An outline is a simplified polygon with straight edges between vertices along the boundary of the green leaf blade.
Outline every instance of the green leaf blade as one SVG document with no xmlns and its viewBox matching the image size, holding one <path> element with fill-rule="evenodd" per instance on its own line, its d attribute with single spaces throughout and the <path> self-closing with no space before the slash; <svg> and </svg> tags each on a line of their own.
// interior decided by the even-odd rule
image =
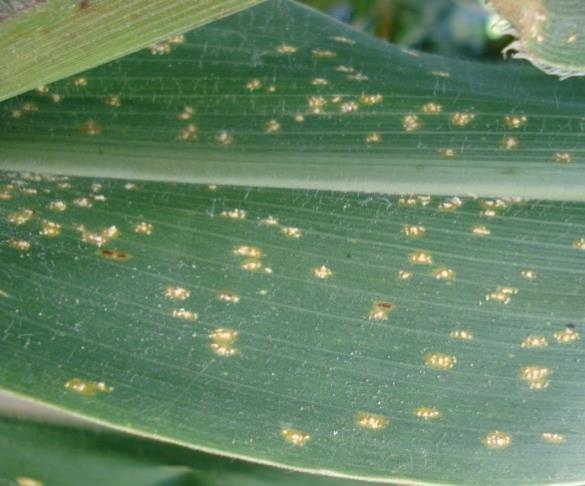
<svg viewBox="0 0 585 486">
<path fill-rule="evenodd" d="M 123 181 L 72 179 L 68 181 L 25 177 L 2 203 L 3 247 L 0 270 L 11 277 L 1 286 L 4 329 L 1 386 L 118 428 L 200 449 L 294 469 L 391 482 L 479 483 L 487 476 L 500 485 L 580 481 L 583 435 L 578 425 L 583 399 L 579 378 L 582 362 L 584 209 L 581 203 L 530 201 L 415 198 L 330 192 L 214 187 L 144 182 L 128 185 Z M 86 395 L 65 386 L 72 378 L 104 383 L 113 390 Z M 389 424 L 376 431 L 359 425 L 359 412 L 380 414 Z M 121 233 L 98 248 L 87 233 L 114 227 Z M 507 433 L 502 450 L 485 446 L 486 437 L 497 432 Z M 290 428 L 309 435 L 299 448 L 284 439 Z M 60 224 L 61 233 L 53 238 L 42 235 L 47 220 Z M 547 369 L 544 379 L 526 379 L 528 366 Z M 546 347 L 522 347 L 529 335 L 546 339 Z M 219 328 L 237 331 L 234 340 L 212 338 Z M 433 421 L 416 416 L 421 407 L 440 411 Z M 404 226 L 423 226 L 425 235 L 413 239 Z M 22 209 L 34 210 L 27 222 L 15 224 Z M 49 208 L 56 199 L 69 207 L 61 214 Z M 152 224 L 150 235 L 135 230 L 141 222 Z M 557 445 L 542 437 L 542 433 L 563 437 Z M 472 230 L 483 225 L 492 232 L 482 236 Z M 456 358 L 442 367 L 441 355 Z M 13 244 L 27 240 L 29 249 Z M 433 264 L 421 264 L 430 254 Z M 495 216 L 480 213 L 492 208 Z"/>
</svg>

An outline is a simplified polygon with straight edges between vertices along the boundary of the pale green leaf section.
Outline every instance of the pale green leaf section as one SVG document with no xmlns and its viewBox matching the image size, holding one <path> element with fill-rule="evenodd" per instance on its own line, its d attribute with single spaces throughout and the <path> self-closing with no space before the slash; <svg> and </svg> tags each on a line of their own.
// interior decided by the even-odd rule
<svg viewBox="0 0 585 486">
<path fill-rule="evenodd" d="M 585 166 L 585 85 L 578 80 L 559 81 L 523 63 L 488 65 L 460 61 L 406 51 L 354 31 L 315 12 L 287 1 L 273 0 L 196 30 L 162 51 L 146 49 L 70 79 L 49 85 L 46 92 L 22 95 L 0 105 L 0 168 L 81 175 L 260 186 L 397 193 L 415 192 L 447 195 L 516 196 L 555 200 L 585 200 Z"/>
<path fill-rule="evenodd" d="M 0 101 L 130 53 L 149 45 L 261 2 L 263 0 L 148 0 L 52 0 L 44 2 L 28 2 L 34 6 L 0 20 Z"/>
<path fill-rule="evenodd" d="M 3 174 L 0 209 L 0 387 L 123 430 L 207 451 L 291 469 L 395 483 L 488 484 L 501 485 L 584 484 L 585 349 L 583 340 L 585 308 L 585 204 L 535 200 L 454 198 L 252 188 Z"/>
<path fill-rule="evenodd" d="M 547 73 L 556 75 L 563 79 L 574 76 L 585 76 L 585 36 L 583 30 L 583 23 L 585 19 L 585 3 L 579 0 L 488 0 L 496 8 L 509 23 L 508 32 L 518 38 L 505 51 L 515 52 L 514 57 L 528 60 Z"/>
</svg>

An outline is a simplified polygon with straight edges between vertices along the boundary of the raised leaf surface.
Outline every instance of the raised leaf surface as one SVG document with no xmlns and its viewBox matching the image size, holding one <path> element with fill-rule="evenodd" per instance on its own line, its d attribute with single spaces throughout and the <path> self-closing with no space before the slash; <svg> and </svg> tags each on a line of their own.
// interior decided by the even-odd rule
<svg viewBox="0 0 585 486">
<path fill-rule="evenodd" d="M 518 38 L 505 50 L 516 51 L 515 57 L 529 60 L 536 66 L 548 73 L 557 75 L 563 78 L 585 75 L 585 38 L 583 34 L 582 24 L 585 17 L 585 5 L 578 0 L 488 0 L 510 23 L 509 32 Z"/>
<path fill-rule="evenodd" d="M 585 438 L 581 425 L 584 408 L 583 365 L 585 210 L 583 203 L 376 195 L 335 192 L 217 187 L 165 183 L 53 178 L 4 174 L 0 221 L 3 240 L 0 256 L 1 292 L 0 386 L 122 429 L 208 451 L 301 470 L 394 482 L 409 481 L 474 484 L 528 484 L 582 482 Z"/>
<path fill-rule="evenodd" d="M 140 52 L 48 87 L 46 93 L 30 93 L 0 105 L 0 167 L 67 174 L 279 187 L 342 190 L 527 197 L 556 200 L 584 200 L 585 169 L 583 135 L 584 85 L 578 80 L 559 82 L 525 64 L 483 65 L 414 53 L 377 41 L 291 2 L 273 0 L 188 34 L 178 43 Z"/>
<path fill-rule="evenodd" d="M 216 19 L 257 3 L 262 0 L 150 0 L 146 2 L 138 0 L 16 0 L 0 2 L 0 101 L 13 96 L 43 85 L 114 59 Z"/>
</svg>

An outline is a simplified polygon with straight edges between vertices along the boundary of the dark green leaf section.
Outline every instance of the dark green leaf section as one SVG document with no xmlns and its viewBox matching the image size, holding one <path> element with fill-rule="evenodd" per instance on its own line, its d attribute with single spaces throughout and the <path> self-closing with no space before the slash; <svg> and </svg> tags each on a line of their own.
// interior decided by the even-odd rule
<svg viewBox="0 0 585 486">
<path fill-rule="evenodd" d="M 504 484 L 582 483 L 585 476 L 583 459 L 585 404 L 583 329 L 585 325 L 585 205 L 553 201 L 396 196 L 319 191 L 241 188 L 152 182 L 70 179 L 5 174 L 0 213 L 1 242 L 0 261 L 0 384 L 7 389 L 122 428 L 210 451 L 293 468 L 398 482 L 407 480 L 464 484 Z"/>
<path fill-rule="evenodd" d="M 584 85 L 578 80 L 558 81 L 526 65 L 511 63 L 499 66 L 456 61 L 402 50 L 359 33 L 303 7 L 284 0 L 272 0 L 149 50 L 145 50 L 48 87 L 46 93 L 29 93 L 0 105 L 0 167 L 68 174 L 277 187 L 398 193 L 419 192 L 445 195 L 514 196 L 556 200 L 583 200 L 585 176 L 584 113 Z"/>
<path fill-rule="evenodd" d="M 551 74 L 555 74 L 563 78 L 585 75 L 585 38 L 583 34 L 582 24 L 585 17 L 585 5 L 580 0 L 490 0 L 489 3 L 496 7 L 510 23 L 510 32 L 518 37 L 517 41 L 510 45 L 507 50 L 516 51 L 515 57 L 527 59 L 538 67 Z"/>
<path fill-rule="evenodd" d="M 80 484 L 97 485 L 107 483 L 128 486 L 137 484 L 146 485 L 186 485 L 190 469 L 180 466 L 169 454 L 174 448 L 151 442 L 117 434 L 84 430 L 23 421 L 17 419 L 2 417 L 0 421 L 0 483 L 4 485 L 17 486 L 72 486 Z M 185 451 L 175 447 L 181 453 L 185 456 Z M 165 459 L 169 461 L 170 467 L 165 464 Z"/>
<path fill-rule="evenodd" d="M 14 418 L 0 417 L 0 480 L 1 484 L 24 486 L 66 486 L 115 484 L 121 486 L 145 485 L 210 486 L 226 485 L 261 486 L 279 484 L 294 486 L 313 484 L 320 486 L 338 485 L 357 486 L 360 482 L 305 475 L 252 464 L 193 451 L 173 445 L 104 430 L 86 430 L 77 428 L 26 421 Z"/>
<path fill-rule="evenodd" d="M 43 92 L 43 85 L 104 63 L 175 35 L 194 28 L 260 2 L 261 0 L 150 0 L 146 2 L 135 0 L 37 0 L 18 1 L 0 4 L 0 101 L 38 87 Z"/>
</svg>

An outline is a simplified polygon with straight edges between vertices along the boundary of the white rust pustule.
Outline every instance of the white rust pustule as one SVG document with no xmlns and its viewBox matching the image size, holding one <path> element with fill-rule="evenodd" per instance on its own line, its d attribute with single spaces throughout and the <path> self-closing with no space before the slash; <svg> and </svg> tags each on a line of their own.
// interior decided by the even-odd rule
<svg viewBox="0 0 585 486">
<path fill-rule="evenodd" d="M 504 121 L 507 127 L 511 129 L 518 129 L 522 127 L 527 124 L 528 118 L 524 115 L 508 115 L 504 117 Z"/>
<path fill-rule="evenodd" d="M 313 57 L 320 58 L 332 58 L 336 57 L 337 54 L 330 50 L 317 48 L 312 50 L 312 53 Z"/>
<path fill-rule="evenodd" d="M 298 447 L 302 447 L 306 445 L 310 441 L 311 437 L 309 434 L 298 429 L 290 428 L 282 428 L 280 434 L 283 439 L 288 443 L 294 446 Z"/>
<path fill-rule="evenodd" d="M 60 235 L 61 231 L 61 225 L 55 222 L 47 220 L 43 220 L 41 224 L 41 229 L 39 233 L 43 236 L 50 238 L 52 238 Z"/>
<path fill-rule="evenodd" d="M 439 419 L 443 415 L 437 408 L 433 407 L 419 407 L 414 410 L 413 414 L 417 417 L 425 421 L 431 421 Z"/>
<path fill-rule="evenodd" d="M 451 115 L 450 120 L 452 125 L 456 127 L 464 127 L 470 124 L 475 118 L 475 114 L 470 112 L 456 112 Z"/>
<path fill-rule="evenodd" d="M 134 227 L 134 232 L 138 233 L 139 234 L 150 236 L 152 233 L 154 229 L 153 225 L 144 221 L 139 223 Z"/>
<path fill-rule="evenodd" d="M 246 245 L 239 245 L 233 248 L 233 252 L 235 255 L 248 257 L 253 258 L 259 258 L 262 256 L 262 252 L 260 248 L 254 246 Z"/>
<path fill-rule="evenodd" d="M 449 336 L 453 339 L 455 339 L 465 341 L 471 341 L 473 338 L 473 334 L 471 331 L 463 329 L 455 329 L 457 330 L 452 330 L 449 334 Z"/>
<path fill-rule="evenodd" d="M 78 394 L 85 396 L 94 396 L 98 393 L 110 393 L 115 389 L 112 387 L 107 385 L 103 382 L 99 381 L 93 381 L 77 378 L 72 378 L 65 383 L 64 387 L 68 390 L 72 391 Z"/>
<path fill-rule="evenodd" d="M 420 265 L 429 265 L 433 264 L 433 259 L 432 254 L 426 251 L 417 251 L 409 254 L 408 257 L 411 264 Z"/>
<path fill-rule="evenodd" d="M 504 449 L 508 447 L 512 444 L 512 437 L 508 433 L 501 431 L 496 430 L 488 433 L 482 440 L 483 445 L 490 449 Z"/>
<path fill-rule="evenodd" d="M 11 213 L 10 212 L 8 219 L 10 223 L 17 225 L 22 225 L 28 222 L 34 215 L 36 211 L 29 209 L 24 209 Z"/>
<path fill-rule="evenodd" d="M 435 352 L 433 353 L 428 353 L 425 357 L 425 365 L 429 368 L 442 371 L 448 370 L 454 367 L 457 362 L 457 358 L 455 356 L 449 355 L 442 353 Z"/>
<path fill-rule="evenodd" d="M 444 267 L 439 267 L 434 269 L 432 273 L 434 278 L 437 280 L 447 281 L 451 282 L 455 280 L 456 274 L 454 270 L 450 268 Z"/>
<path fill-rule="evenodd" d="M 172 312 L 172 316 L 175 318 L 182 320 L 194 322 L 198 320 L 198 315 L 196 312 L 188 310 L 183 308 L 178 308 L 180 309 L 174 309 Z"/>
<path fill-rule="evenodd" d="M 580 340 L 580 333 L 575 330 L 573 326 L 569 325 L 563 330 L 554 332 L 553 335 L 556 340 L 559 344 L 570 344 Z"/>
<path fill-rule="evenodd" d="M 30 242 L 26 240 L 18 239 L 12 239 L 8 241 L 8 246 L 13 249 L 16 250 L 23 252 L 29 252 L 32 246 Z"/>
<path fill-rule="evenodd" d="M 579 239 L 574 241 L 572 246 L 576 249 L 585 251 L 585 238 L 581 238 Z"/>
<path fill-rule="evenodd" d="M 377 414 L 365 412 L 356 412 L 355 421 L 358 426 L 362 428 L 367 430 L 378 431 L 383 429 L 387 427 L 389 423 L 388 418 L 381 414 Z"/>
<path fill-rule="evenodd" d="M 218 328 L 209 333 L 209 339 L 211 340 L 210 349 L 219 356 L 226 357 L 231 357 L 237 355 L 238 351 L 235 347 L 235 342 L 237 341 L 239 334 L 236 330 L 225 328 Z"/>
<path fill-rule="evenodd" d="M 456 196 L 454 197 L 448 198 L 444 200 L 439 203 L 438 208 L 443 211 L 454 211 L 461 207 L 463 205 L 463 201 L 458 197 Z"/>
<path fill-rule="evenodd" d="M 16 480 L 16 486 L 44 486 L 44 483 L 41 481 L 33 478 L 27 477 L 21 476 L 23 477 L 17 477 Z"/>
<path fill-rule="evenodd" d="M 434 102 L 428 102 L 422 106 L 422 111 L 427 114 L 438 114 L 442 112 L 443 111 L 443 107 L 439 104 Z"/>
<path fill-rule="evenodd" d="M 401 230 L 402 234 L 409 237 L 413 238 L 417 238 L 425 235 L 426 233 L 426 228 L 422 225 L 418 224 L 420 225 L 404 225 Z"/>
<path fill-rule="evenodd" d="M 297 47 L 290 44 L 285 43 L 281 43 L 276 49 L 277 52 L 281 54 L 290 55 L 295 53 L 299 50 L 298 49 Z"/>
<path fill-rule="evenodd" d="M 166 287 L 164 291 L 164 295 L 167 299 L 174 300 L 187 300 L 190 296 L 190 291 L 183 287 L 171 285 Z"/>
<path fill-rule="evenodd" d="M 549 383 L 549 379 L 552 373 L 552 369 L 542 366 L 528 366 L 521 368 L 520 373 L 521 378 L 526 382 L 531 390 L 542 390 L 548 387 Z"/>
<path fill-rule="evenodd" d="M 185 106 L 182 111 L 178 114 L 177 118 L 184 121 L 191 120 L 193 116 L 195 111 L 193 107 L 189 106 Z"/>
<path fill-rule="evenodd" d="M 518 293 L 518 289 L 512 287 L 504 286 L 500 286 L 494 291 L 490 292 L 485 295 L 485 300 L 494 302 L 502 304 L 509 304 L 514 296 Z"/>
<path fill-rule="evenodd" d="M 49 209 L 56 212 L 63 212 L 67 209 L 67 205 L 64 201 L 58 200 L 54 200 L 56 201 L 51 201 L 48 206 Z"/>
<path fill-rule="evenodd" d="M 566 442 L 566 438 L 563 434 L 548 432 L 543 432 L 541 435 L 541 439 L 545 442 L 551 444 L 558 445 L 562 444 Z"/>
<path fill-rule="evenodd" d="M 91 231 L 86 228 L 82 224 L 76 228 L 81 234 L 81 239 L 83 242 L 93 244 L 101 247 L 110 241 L 119 237 L 120 236 L 120 232 L 116 226 L 114 225 L 105 228 L 98 232 Z"/>
<path fill-rule="evenodd" d="M 299 228 L 295 227 L 288 226 L 281 229 L 281 233 L 285 236 L 289 238 L 297 239 L 301 237 L 303 234 L 301 230 Z"/>
<path fill-rule="evenodd" d="M 87 197 L 81 197 L 73 200 L 73 205 L 79 208 L 88 209 L 93 207 L 93 203 L 91 199 Z"/>
<path fill-rule="evenodd" d="M 112 108 L 118 108 L 122 105 L 121 98 L 119 95 L 110 95 L 106 100 L 106 105 Z"/>
<path fill-rule="evenodd" d="M 378 143 L 382 141 L 382 137 L 379 132 L 372 132 L 367 134 L 365 139 L 366 143 L 370 144 L 373 143 Z"/>
<path fill-rule="evenodd" d="M 103 130 L 102 126 L 92 118 L 81 125 L 80 130 L 82 134 L 90 136 L 96 136 L 101 134 Z"/>
<path fill-rule="evenodd" d="M 422 127 L 422 122 L 417 115 L 411 114 L 412 115 L 407 115 L 402 118 L 402 123 L 403 129 L 407 132 L 412 132 L 416 131 Z"/>
<path fill-rule="evenodd" d="M 246 219 L 247 215 L 246 211 L 242 209 L 237 208 L 235 209 L 229 210 L 225 210 L 220 213 L 222 217 L 224 217 L 232 219 L 241 220 Z"/>
<path fill-rule="evenodd" d="M 548 341 L 545 336 L 537 335 L 528 335 L 521 343 L 521 348 L 542 348 L 548 346 Z"/>
<path fill-rule="evenodd" d="M 478 225 L 471 228 L 471 231 L 474 235 L 479 236 L 488 236 L 491 234 L 491 230 L 487 227 L 483 225 Z"/>
<path fill-rule="evenodd" d="M 314 276 L 320 279 L 324 280 L 329 278 L 333 275 L 333 271 L 328 267 L 324 265 L 311 269 Z"/>
<path fill-rule="evenodd" d="M 217 293 L 217 299 L 220 301 L 230 303 L 239 303 L 240 301 L 240 297 L 239 295 L 232 292 L 222 291 Z"/>
</svg>

